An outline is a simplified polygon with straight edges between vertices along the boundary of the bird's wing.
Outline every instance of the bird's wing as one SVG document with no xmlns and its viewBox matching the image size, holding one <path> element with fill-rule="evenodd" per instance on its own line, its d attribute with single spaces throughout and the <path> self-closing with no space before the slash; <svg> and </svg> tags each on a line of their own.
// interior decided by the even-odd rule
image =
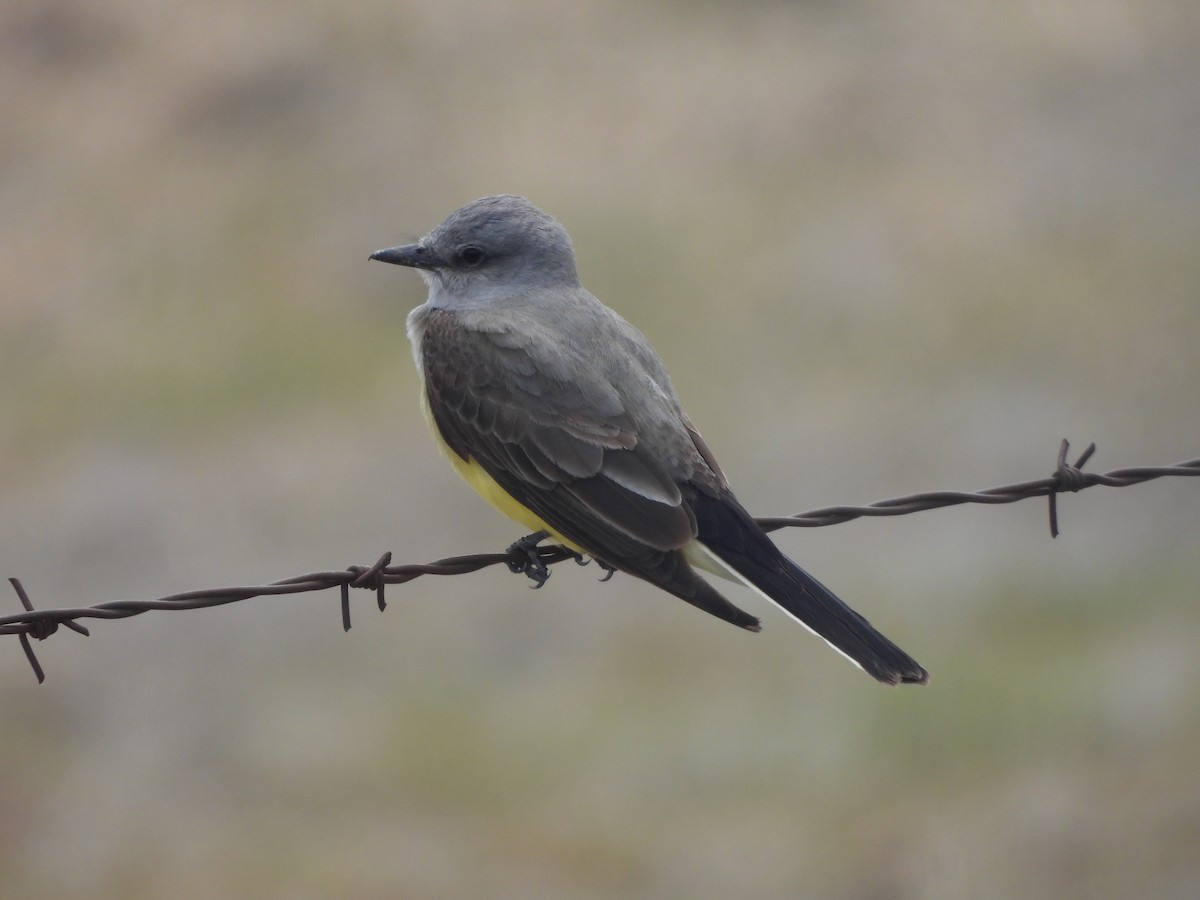
<svg viewBox="0 0 1200 900">
<path fill-rule="evenodd" d="M 665 463 L 647 446 L 625 401 L 611 384 L 559 377 L 559 371 L 576 371 L 557 357 L 543 360 L 542 344 L 524 334 L 515 339 L 512 330 L 483 331 L 466 328 L 454 312 L 434 309 L 426 319 L 420 352 L 431 413 L 443 439 L 459 457 L 475 461 L 512 496 L 568 538 L 606 561 L 618 561 L 647 550 L 670 551 L 684 547 L 695 535 L 695 521 Z"/>
<path fill-rule="evenodd" d="M 452 311 L 432 310 L 424 317 L 420 356 L 430 413 L 445 443 L 464 461 L 474 461 L 511 496 L 559 534 L 607 564 L 649 582 L 715 616 L 749 630 L 759 631 L 758 619 L 733 605 L 693 571 L 683 550 L 696 536 L 696 520 L 688 499 L 698 490 L 689 475 L 694 461 L 700 481 L 712 478 L 687 429 L 678 421 L 667 428 L 662 420 L 643 427 L 609 379 L 589 377 L 597 372 L 583 357 L 565 358 L 562 351 L 547 355 L 537 334 L 515 334 L 512 329 L 466 329 Z"/>
</svg>

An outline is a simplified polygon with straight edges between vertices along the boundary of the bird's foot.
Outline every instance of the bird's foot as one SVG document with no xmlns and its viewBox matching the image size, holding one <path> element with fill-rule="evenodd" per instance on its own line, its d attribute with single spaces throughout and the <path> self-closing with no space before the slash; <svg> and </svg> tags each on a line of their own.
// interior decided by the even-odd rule
<svg viewBox="0 0 1200 900">
<path fill-rule="evenodd" d="M 512 544 L 506 551 L 511 557 L 506 563 L 511 572 L 523 574 L 534 582 L 534 590 L 543 587 L 550 575 L 550 570 L 541 559 L 538 552 L 538 544 L 550 535 L 547 531 L 542 530 L 521 538 Z"/>
</svg>

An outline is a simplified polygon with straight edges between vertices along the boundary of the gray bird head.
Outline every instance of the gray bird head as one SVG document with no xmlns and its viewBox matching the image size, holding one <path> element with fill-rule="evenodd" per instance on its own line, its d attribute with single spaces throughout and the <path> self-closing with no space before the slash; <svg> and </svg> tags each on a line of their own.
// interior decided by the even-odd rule
<svg viewBox="0 0 1200 900">
<path fill-rule="evenodd" d="M 461 207 L 417 243 L 378 251 L 369 258 L 417 269 L 430 288 L 430 304 L 450 306 L 478 303 L 542 288 L 578 286 L 574 252 L 568 233 L 556 220 L 521 197 L 504 195 L 477 199 Z"/>
</svg>

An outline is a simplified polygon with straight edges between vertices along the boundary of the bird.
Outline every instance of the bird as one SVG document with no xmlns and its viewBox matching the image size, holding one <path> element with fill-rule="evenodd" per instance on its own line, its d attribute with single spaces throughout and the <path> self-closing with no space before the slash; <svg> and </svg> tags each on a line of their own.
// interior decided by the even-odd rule
<svg viewBox="0 0 1200 900">
<path fill-rule="evenodd" d="M 492 505 L 533 532 L 518 545 L 528 550 L 547 537 L 613 571 L 629 574 L 745 630 L 760 631 L 760 620 L 728 601 L 696 569 L 741 583 L 771 601 L 875 679 L 888 685 L 928 683 L 928 672 L 778 548 L 737 499 L 716 458 L 680 404 L 663 361 L 640 331 L 588 292 L 580 283 L 573 244 L 564 226 L 523 197 L 505 194 L 469 201 L 417 242 L 375 251 L 369 259 L 416 269 L 428 288 L 428 298 L 409 313 L 405 326 L 421 382 L 421 404 L 432 434 L 460 476 Z"/>
</svg>

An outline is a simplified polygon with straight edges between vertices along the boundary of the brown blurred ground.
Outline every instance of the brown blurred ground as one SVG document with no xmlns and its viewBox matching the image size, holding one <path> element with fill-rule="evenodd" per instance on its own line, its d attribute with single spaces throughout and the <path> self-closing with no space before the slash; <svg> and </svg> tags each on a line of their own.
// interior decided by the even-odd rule
<svg viewBox="0 0 1200 900">
<path fill-rule="evenodd" d="M 370 561 L 387 548 L 402 562 L 501 548 L 517 534 L 458 484 L 422 432 L 402 318 L 423 295 L 416 277 L 365 261 L 369 251 L 419 235 L 466 199 L 502 191 L 526 194 L 572 230 L 586 285 L 646 331 L 670 364 L 677 388 L 749 506 L 766 515 L 937 488 L 971 488 L 1048 474 L 1059 438 L 1099 442 L 1096 469 L 1196 457 L 1200 444 L 1200 20 L 1188 3 L 701 3 L 341 3 L 10 0 L 0 16 L 0 576 L 20 576 L 41 605 L 65 605 L 248 582 Z M 933 671 L 929 689 L 885 691 L 773 611 L 753 638 L 623 578 L 598 586 L 594 569 L 562 569 L 540 593 L 495 572 L 396 589 L 384 616 L 356 597 L 355 629 L 343 636 L 333 596 L 264 601 L 94 625 L 90 640 L 63 633 L 38 648 L 50 680 L 37 688 L 13 640 L 0 655 L 0 895 L 16 897 L 1192 897 L 1200 893 L 1200 687 L 1196 484 L 1179 480 L 1064 499 L 1064 537 L 1050 543 L 1041 504 L 941 512 L 783 535 L 780 542 Z"/>
</svg>

